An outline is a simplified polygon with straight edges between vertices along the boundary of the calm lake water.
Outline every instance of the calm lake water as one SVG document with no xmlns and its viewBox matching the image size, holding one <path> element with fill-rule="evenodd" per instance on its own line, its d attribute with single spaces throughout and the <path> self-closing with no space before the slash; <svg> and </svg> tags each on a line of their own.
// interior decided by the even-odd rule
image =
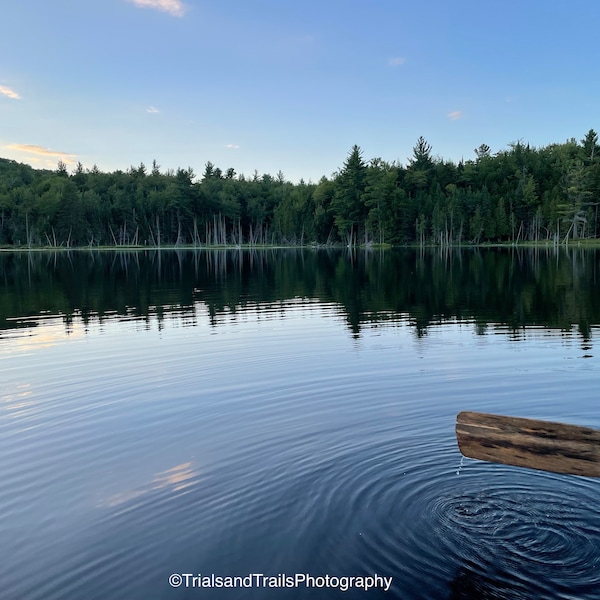
<svg viewBox="0 0 600 600">
<path fill-rule="evenodd" d="M 462 459 L 453 430 L 458 411 L 473 410 L 600 427 L 599 384 L 600 256 L 594 251 L 506 250 L 357 253 L 320 251 L 68 253 L 0 254 L 0 590 L 4 600 L 112 599 L 353 598 L 450 599 L 600 598 L 600 481 Z M 389 591 L 342 589 L 294 588 L 202 589 L 168 584 L 171 574 L 232 576 L 309 574 L 315 577 L 394 577 Z"/>
</svg>

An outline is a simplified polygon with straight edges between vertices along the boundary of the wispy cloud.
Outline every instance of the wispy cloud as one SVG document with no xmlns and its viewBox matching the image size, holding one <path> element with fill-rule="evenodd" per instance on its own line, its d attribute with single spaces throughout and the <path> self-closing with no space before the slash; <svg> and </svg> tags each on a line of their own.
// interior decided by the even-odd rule
<svg viewBox="0 0 600 600">
<path fill-rule="evenodd" d="M 150 8 L 165 12 L 173 16 L 179 17 L 183 17 L 185 13 L 185 5 L 179 0 L 127 0 L 140 8 Z"/>
<path fill-rule="evenodd" d="M 455 121 L 463 118 L 465 114 L 461 111 L 454 111 L 452 112 L 451 112 L 447 115 L 449 119 Z"/>
<path fill-rule="evenodd" d="M 149 106 L 146 110 L 146 112 L 151 114 L 155 114 L 161 112 L 157 108 L 153 106 Z"/>
<path fill-rule="evenodd" d="M 2 95 L 12 99 L 21 99 L 21 97 L 19 94 L 9 87 L 5 86 L 0 86 L 0 95 Z"/>
<path fill-rule="evenodd" d="M 239 149 L 240 147 L 239 145 L 231 144 L 226 144 L 225 147 L 229 149 Z"/>
<path fill-rule="evenodd" d="M 7 149 L 35 156 L 33 157 L 53 158 L 57 158 L 64 161 L 66 163 L 72 163 L 76 159 L 74 154 L 54 150 L 37 145 L 29 144 L 11 144 L 6 147 Z"/>
<path fill-rule="evenodd" d="M 397 67 L 403 65 L 406 61 L 405 57 L 393 57 L 389 59 L 388 60 L 388 65 L 392 67 Z"/>
</svg>

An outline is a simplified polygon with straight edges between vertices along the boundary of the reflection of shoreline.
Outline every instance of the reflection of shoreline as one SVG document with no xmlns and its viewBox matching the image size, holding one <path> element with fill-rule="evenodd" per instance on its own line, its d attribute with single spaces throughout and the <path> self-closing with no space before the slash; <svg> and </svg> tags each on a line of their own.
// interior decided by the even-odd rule
<svg viewBox="0 0 600 600">
<path fill-rule="evenodd" d="M 0 331 L 33 324 L 41 314 L 58 315 L 68 328 L 75 319 L 87 322 L 117 317 L 160 320 L 176 312 L 194 318 L 199 302 L 206 306 L 215 327 L 219 316 L 299 300 L 336 304 L 344 315 L 350 330 L 356 338 L 362 328 L 408 321 L 420 337 L 432 325 L 450 320 L 475 325 L 479 334 L 485 333 L 489 325 L 507 327 L 517 338 L 530 326 L 571 331 L 575 325 L 585 342 L 590 338 L 592 325 L 600 323 L 600 283 L 595 251 L 580 249 L 464 249 L 437 248 L 416 250 L 370 251 L 278 249 L 232 250 L 194 250 L 58 251 L 27 253 L 6 253 L 0 256 L 0 271 L 5 285 L 0 290 Z"/>
</svg>

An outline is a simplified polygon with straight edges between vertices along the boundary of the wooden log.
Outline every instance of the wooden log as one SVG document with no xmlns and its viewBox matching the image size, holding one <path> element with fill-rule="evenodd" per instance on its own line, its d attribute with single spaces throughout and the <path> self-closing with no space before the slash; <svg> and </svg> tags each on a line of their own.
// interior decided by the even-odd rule
<svg viewBox="0 0 600 600">
<path fill-rule="evenodd" d="M 600 477 L 600 431 L 591 428 L 531 419 L 472 412 L 462 412 L 457 415 L 456 436 L 461 453 L 466 457 L 493 462 L 565 474 L 572 474 L 591 477 Z"/>
</svg>

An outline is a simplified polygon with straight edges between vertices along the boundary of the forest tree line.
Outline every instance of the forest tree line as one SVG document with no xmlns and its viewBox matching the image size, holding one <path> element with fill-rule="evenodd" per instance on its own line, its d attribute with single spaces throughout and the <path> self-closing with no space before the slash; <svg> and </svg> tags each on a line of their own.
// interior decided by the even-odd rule
<svg viewBox="0 0 600 600">
<path fill-rule="evenodd" d="M 557 243 L 570 240 L 599 237 L 598 203 L 600 196 L 600 148 L 596 132 L 591 129 L 579 143 L 576 139 L 536 149 L 519 141 L 494 154 L 485 143 L 475 149 L 475 158 L 457 163 L 434 156 L 429 142 L 419 137 L 406 166 L 376 158 L 366 161 L 359 146 L 352 147 L 342 167 L 329 178 L 324 177 L 317 183 L 290 183 L 280 171 L 276 176 L 255 172 L 253 176 L 237 175 L 233 167 L 223 171 L 208 161 L 199 179 L 191 168 L 162 171 L 155 160 L 149 169 L 143 163 L 126 171 L 102 172 L 95 166 L 88 170 L 79 162 L 71 172 L 62 161 L 54 171 L 40 170 L 6 159 L 0 159 L 0 244 L 7 246 L 48 246 L 55 247 L 139 245 L 146 246 L 180 245 L 337 244 L 430 244 L 439 245 L 519 242 L 548 240 Z"/>
</svg>

